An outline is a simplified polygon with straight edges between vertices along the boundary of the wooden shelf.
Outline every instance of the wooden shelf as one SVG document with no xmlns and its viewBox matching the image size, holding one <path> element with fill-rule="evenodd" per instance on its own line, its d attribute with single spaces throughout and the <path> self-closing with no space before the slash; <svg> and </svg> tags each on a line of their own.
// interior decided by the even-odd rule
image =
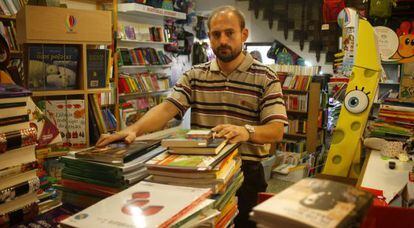
<svg viewBox="0 0 414 228">
<path fill-rule="evenodd" d="M 16 15 L 0 15 L 0 19 L 9 20 L 16 20 Z"/>
<path fill-rule="evenodd" d="M 156 95 L 162 94 L 170 91 L 169 88 L 168 90 L 164 90 L 151 92 L 131 93 L 127 93 L 119 94 L 120 97 L 145 97 L 149 95 L 153 96 Z"/>
<path fill-rule="evenodd" d="M 145 44 L 155 44 L 160 45 L 171 44 L 171 42 L 166 42 L 150 41 L 146 41 L 130 40 L 122 39 L 118 39 L 119 42 L 124 43 L 128 43 Z"/>
<path fill-rule="evenodd" d="M 186 19 L 186 14 L 184 13 L 173 11 L 167 10 L 160 8 L 156 8 L 149 6 L 141 4 L 133 3 L 121 3 L 123 4 L 118 4 L 118 13 L 121 14 L 136 16 L 143 17 L 147 17 L 158 18 L 167 17 L 177 19 Z"/>
<path fill-rule="evenodd" d="M 78 95 L 85 94 L 85 91 L 83 90 L 49 90 L 47 91 L 33 91 L 32 94 L 33 97 L 51 96 L 56 96 L 73 95 Z"/>
<path fill-rule="evenodd" d="M 98 88 L 94 89 L 88 89 L 87 92 L 88 94 L 103 93 L 107 92 L 111 92 L 111 88 Z"/>
<path fill-rule="evenodd" d="M 122 66 L 119 66 L 119 69 L 134 69 L 138 68 L 136 69 L 145 68 L 169 68 L 172 66 L 170 65 L 126 65 Z"/>
</svg>

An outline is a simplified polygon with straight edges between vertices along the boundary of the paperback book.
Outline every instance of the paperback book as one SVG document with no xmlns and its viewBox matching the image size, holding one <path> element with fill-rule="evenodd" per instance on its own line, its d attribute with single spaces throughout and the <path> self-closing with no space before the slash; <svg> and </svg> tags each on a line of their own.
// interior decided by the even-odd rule
<svg viewBox="0 0 414 228">
<path fill-rule="evenodd" d="M 210 189 L 183 187 L 151 183 L 143 181 L 115 195 L 105 199 L 90 207 L 62 221 L 63 225 L 75 227 L 117 227 L 121 226 L 128 227 L 168 227 L 181 218 L 206 199 L 210 194 Z"/>
</svg>

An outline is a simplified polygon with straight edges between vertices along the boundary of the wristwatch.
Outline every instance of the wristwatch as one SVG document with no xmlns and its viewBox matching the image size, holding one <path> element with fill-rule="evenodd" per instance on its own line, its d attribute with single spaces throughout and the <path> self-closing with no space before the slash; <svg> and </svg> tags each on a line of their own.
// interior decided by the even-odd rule
<svg viewBox="0 0 414 228">
<path fill-rule="evenodd" d="M 251 140 L 253 136 L 254 132 L 255 134 L 255 128 L 251 125 L 248 124 L 244 125 L 244 126 L 248 132 L 249 134 L 249 139 L 247 140 Z"/>
</svg>

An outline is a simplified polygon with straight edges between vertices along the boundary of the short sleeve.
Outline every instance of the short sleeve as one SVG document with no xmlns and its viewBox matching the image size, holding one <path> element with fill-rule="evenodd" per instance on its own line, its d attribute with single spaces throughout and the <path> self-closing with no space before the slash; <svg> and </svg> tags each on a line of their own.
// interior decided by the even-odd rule
<svg viewBox="0 0 414 228">
<path fill-rule="evenodd" d="M 285 104 L 281 87 L 281 84 L 277 76 L 272 72 L 273 75 L 271 77 L 267 77 L 262 98 L 260 104 L 260 118 L 261 124 L 266 124 L 272 122 L 281 122 L 287 125 L 288 124 L 288 120 L 286 112 Z"/>
<path fill-rule="evenodd" d="M 179 115 L 175 118 L 180 119 L 182 119 L 185 113 L 190 106 L 192 99 L 191 95 L 192 93 L 191 84 L 190 86 L 191 75 L 193 74 L 192 70 L 188 70 L 190 71 L 185 72 L 182 76 L 177 82 L 173 88 L 171 93 L 166 100 L 166 102 L 169 102 L 176 106 L 179 111 Z"/>
</svg>

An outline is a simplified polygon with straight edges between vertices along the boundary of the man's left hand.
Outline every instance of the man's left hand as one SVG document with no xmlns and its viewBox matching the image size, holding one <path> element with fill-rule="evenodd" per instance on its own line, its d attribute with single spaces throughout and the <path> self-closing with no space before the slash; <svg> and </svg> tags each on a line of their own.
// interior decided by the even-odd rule
<svg viewBox="0 0 414 228">
<path fill-rule="evenodd" d="M 223 137 L 229 140 L 230 143 L 235 143 L 248 141 L 250 135 L 246 128 L 243 126 L 239 126 L 228 124 L 221 124 L 211 129 L 216 133 L 214 137 Z"/>
</svg>

